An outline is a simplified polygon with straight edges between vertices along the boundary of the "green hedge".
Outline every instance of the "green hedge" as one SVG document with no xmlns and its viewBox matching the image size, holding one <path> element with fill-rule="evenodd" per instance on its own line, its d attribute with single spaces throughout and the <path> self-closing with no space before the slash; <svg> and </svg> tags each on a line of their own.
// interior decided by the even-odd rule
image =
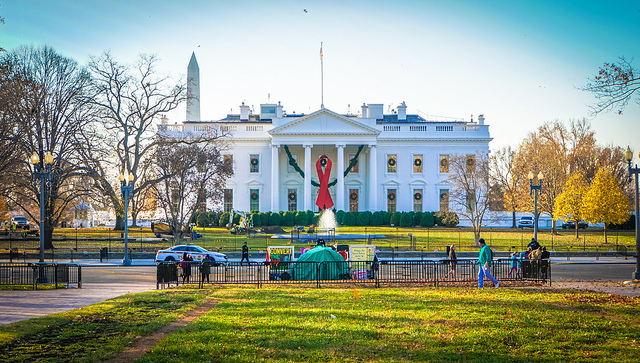
<svg viewBox="0 0 640 363">
<path fill-rule="evenodd" d="M 386 211 L 377 211 L 373 213 L 369 211 L 355 212 L 336 211 L 336 218 L 338 225 L 349 226 L 385 226 L 393 225 L 397 227 L 411 227 L 418 226 L 429 228 L 436 226 L 456 227 L 459 223 L 459 218 L 455 212 L 398 212 L 390 213 Z M 262 213 L 258 212 L 252 213 L 253 225 L 256 228 L 263 226 L 281 226 L 288 227 L 297 225 L 305 226 L 318 224 L 319 216 L 307 209 L 307 211 L 282 211 L 277 213 L 267 212 Z M 199 226 L 225 227 L 229 222 L 230 212 L 198 212 L 190 219 L 190 223 L 195 223 Z M 234 214 L 234 223 L 238 224 L 241 216 Z"/>
</svg>

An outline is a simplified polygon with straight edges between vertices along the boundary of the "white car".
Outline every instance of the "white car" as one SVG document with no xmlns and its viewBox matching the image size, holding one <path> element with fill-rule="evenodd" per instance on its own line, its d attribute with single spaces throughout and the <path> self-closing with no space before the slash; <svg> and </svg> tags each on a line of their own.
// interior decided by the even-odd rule
<svg viewBox="0 0 640 363">
<path fill-rule="evenodd" d="M 201 262 L 207 254 L 211 257 L 213 263 L 227 263 L 228 261 L 227 256 L 221 253 L 209 251 L 199 246 L 193 245 L 179 245 L 171 247 L 167 249 L 158 251 L 156 255 L 156 262 L 167 262 L 180 261 L 185 252 L 193 258 L 194 262 Z"/>
</svg>

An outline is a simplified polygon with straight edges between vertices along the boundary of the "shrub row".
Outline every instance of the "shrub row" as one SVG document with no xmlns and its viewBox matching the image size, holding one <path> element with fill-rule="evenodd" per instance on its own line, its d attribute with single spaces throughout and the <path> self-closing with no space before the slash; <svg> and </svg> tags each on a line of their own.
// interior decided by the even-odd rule
<svg viewBox="0 0 640 363">
<path fill-rule="evenodd" d="M 455 212 L 396 212 L 392 213 L 384 211 L 370 212 L 371 211 L 355 212 L 336 211 L 337 224 L 345 226 L 385 226 L 412 227 L 416 226 L 427 227 L 441 226 L 456 227 L 460 220 Z M 311 210 L 305 211 L 281 211 L 277 213 L 269 212 L 252 212 L 253 227 L 270 226 L 306 226 L 318 224 L 319 215 L 315 215 Z M 230 212 L 198 212 L 191 218 L 190 222 L 202 226 L 223 227 L 229 224 Z M 241 217 L 235 213 L 233 223 L 238 224 Z"/>
</svg>

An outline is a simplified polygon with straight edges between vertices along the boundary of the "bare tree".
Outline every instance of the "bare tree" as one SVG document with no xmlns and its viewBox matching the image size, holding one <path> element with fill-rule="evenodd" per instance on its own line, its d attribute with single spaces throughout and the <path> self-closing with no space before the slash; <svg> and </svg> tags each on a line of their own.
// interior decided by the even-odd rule
<svg viewBox="0 0 640 363">
<path fill-rule="evenodd" d="M 524 194 L 519 192 L 522 187 L 523 174 L 514 172 L 514 164 L 517 153 L 510 145 L 496 150 L 490 157 L 490 166 L 491 184 L 497 186 L 501 191 L 504 208 L 512 212 L 512 228 L 516 228 L 516 211 L 522 208 L 523 203 L 522 196 Z"/>
<path fill-rule="evenodd" d="M 489 160 L 486 153 L 477 153 L 474 155 L 450 155 L 448 180 L 451 186 L 450 193 L 450 201 L 457 207 L 456 212 L 471 221 L 474 232 L 475 241 L 477 245 L 481 230 L 482 222 L 489 210 L 490 201 L 489 197 L 490 185 Z"/>
<path fill-rule="evenodd" d="M 157 185 L 158 205 L 164 211 L 166 219 L 175 233 L 177 243 L 182 239 L 181 227 L 186 224 L 202 202 L 201 198 L 219 200 L 222 196 L 226 180 L 232 173 L 231 165 L 224 162 L 222 153 L 224 149 L 224 143 L 219 139 L 217 142 L 211 142 L 188 145 L 169 143 L 158 148 L 157 167 L 158 175 L 162 181 Z"/>
<path fill-rule="evenodd" d="M 23 140 L 25 135 L 28 131 L 30 125 L 27 119 L 23 117 L 24 110 L 23 102 L 27 102 L 28 89 L 35 85 L 27 75 L 17 70 L 20 66 L 16 58 L 9 56 L 5 56 L 0 61 L 0 175 L 4 175 L 0 180 L 0 189 L 6 193 L 8 188 L 13 187 L 15 171 L 23 167 L 26 152 Z"/>
<path fill-rule="evenodd" d="M 53 248 L 51 237 L 54 227 L 71 203 L 89 192 L 78 181 L 82 176 L 77 165 L 79 146 L 76 137 L 92 118 L 92 110 L 88 102 L 86 91 L 90 79 L 89 74 L 74 61 L 58 54 L 50 47 L 35 48 L 32 46 L 20 48 L 10 55 L 18 63 L 13 72 L 33 81 L 27 89 L 16 116 L 28 121 L 30 127 L 22 140 L 24 153 L 22 154 L 23 166 L 15 170 L 15 185 L 12 192 L 4 195 L 28 214 L 33 220 L 37 221 L 34 207 L 39 205 L 40 189 L 33 181 L 33 167 L 27 161 L 28 156 L 34 152 L 40 156 L 40 168 L 43 164 L 45 152 L 50 151 L 55 158 L 51 167 L 51 179 L 47 184 L 45 199 L 45 219 L 44 223 L 45 249 Z"/>
<path fill-rule="evenodd" d="M 102 123 L 101 134 L 105 139 L 100 148 L 94 149 L 85 166 L 87 173 L 97 181 L 103 194 L 108 198 L 116 211 L 116 229 L 123 229 L 124 205 L 117 185 L 111 184 L 116 181 L 119 172 L 129 172 L 135 176 L 135 181 L 133 194 L 140 196 L 160 180 L 152 174 L 144 174 L 153 170 L 149 165 L 153 162 L 157 141 L 155 124 L 163 114 L 177 108 L 185 99 L 186 84 L 174 83 L 167 77 L 158 75 L 154 68 L 157 61 L 156 56 L 142 55 L 134 66 L 121 65 L 106 51 L 102 56 L 90 58 L 89 68 L 93 76 L 94 105 L 98 108 Z M 136 214 L 147 207 L 140 203 L 141 199 L 133 198 L 130 205 L 135 226 Z M 182 142 L 176 138 L 175 142 Z"/>
<path fill-rule="evenodd" d="M 593 115 L 616 108 L 619 115 L 624 111 L 630 100 L 635 97 L 635 101 L 640 105 L 640 98 L 637 93 L 640 88 L 640 72 L 631 65 L 624 57 L 620 57 L 618 61 L 614 63 L 606 63 L 599 69 L 598 74 L 593 77 L 588 79 L 587 85 L 579 89 L 592 93 L 596 99 L 596 103 L 591 107 Z"/>
</svg>

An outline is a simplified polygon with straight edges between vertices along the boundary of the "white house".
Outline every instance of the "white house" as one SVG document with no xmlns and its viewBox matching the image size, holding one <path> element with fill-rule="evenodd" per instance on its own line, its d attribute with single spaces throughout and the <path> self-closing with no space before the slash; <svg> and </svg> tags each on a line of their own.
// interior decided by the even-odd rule
<svg viewBox="0 0 640 363">
<path fill-rule="evenodd" d="M 404 102 L 390 114 L 383 114 L 384 104 L 363 104 L 358 115 L 342 114 L 323 108 L 309 114 L 287 114 L 280 103 L 260 105 L 259 113 L 254 113 L 243 103 L 240 107 L 240 114 L 229 114 L 224 119 L 212 121 L 200 121 L 199 88 L 198 65 L 193 54 L 188 68 L 187 119 L 180 125 L 159 124 L 159 134 L 166 136 L 179 136 L 184 132 L 202 132 L 214 127 L 229 133 L 233 146 L 225 158 L 233 164 L 234 176 L 228 180 L 224 200 L 224 208 L 249 211 L 318 210 L 316 203 L 320 191 L 327 185 L 335 209 L 349 211 L 436 211 L 448 208 L 448 185 L 446 181 L 449 155 L 456 154 L 471 155 L 480 152 L 489 152 L 490 132 L 482 114 L 476 121 L 432 121 L 415 114 L 407 114 L 407 107 Z M 317 171 L 319 160 L 325 154 L 329 164 L 321 168 L 320 179 Z M 331 165 L 329 177 L 324 176 L 327 166 Z M 354 157 L 354 165 L 345 173 Z M 208 206 L 216 205 L 214 201 L 207 201 Z"/>
</svg>

